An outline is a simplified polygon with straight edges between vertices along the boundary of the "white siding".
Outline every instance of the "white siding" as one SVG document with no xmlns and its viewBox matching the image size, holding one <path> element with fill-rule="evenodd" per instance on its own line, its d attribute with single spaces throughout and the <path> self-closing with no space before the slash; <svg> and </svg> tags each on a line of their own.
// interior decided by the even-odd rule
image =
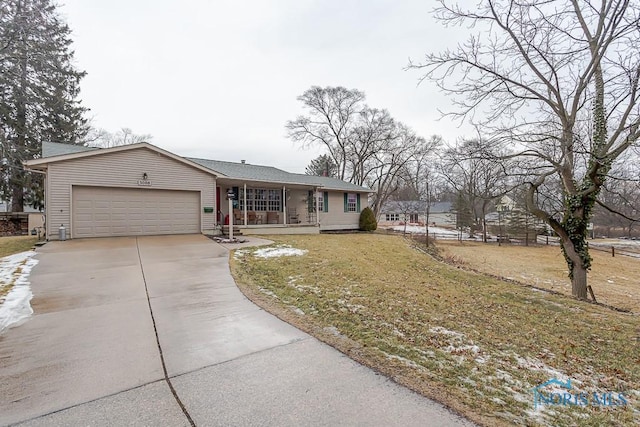
<svg viewBox="0 0 640 427">
<path fill-rule="evenodd" d="M 71 231 L 71 221 L 72 201 L 71 196 L 72 186 L 87 186 L 198 191 L 201 195 L 201 207 L 215 207 L 215 177 L 202 171 L 146 148 L 136 149 L 104 154 L 52 163 L 48 168 L 46 204 L 48 239 L 57 239 L 57 229 L 61 224 Z M 201 222 L 201 232 L 213 231 L 215 223 L 215 213 L 204 213 L 200 208 Z M 137 182 L 142 179 L 143 173 L 147 173 L 151 186 L 140 187 Z"/>
</svg>

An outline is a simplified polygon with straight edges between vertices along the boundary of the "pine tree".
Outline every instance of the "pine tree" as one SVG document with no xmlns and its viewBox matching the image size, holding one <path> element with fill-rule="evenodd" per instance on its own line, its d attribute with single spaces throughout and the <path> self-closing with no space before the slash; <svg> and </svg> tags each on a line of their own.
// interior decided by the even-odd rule
<svg viewBox="0 0 640 427">
<path fill-rule="evenodd" d="M 4 169 L 0 189 L 3 199 L 11 199 L 12 211 L 22 211 L 25 202 L 39 208 L 42 204 L 42 177 L 22 170 L 22 161 L 40 156 L 42 140 L 76 144 L 80 144 L 88 129 L 86 120 L 83 116 L 87 109 L 82 107 L 78 98 L 80 81 L 86 73 L 76 70 L 72 64 L 73 54 L 71 47 L 70 30 L 59 15 L 54 4 L 49 0 L 4 0 L 0 7 L 0 140 Z"/>
<path fill-rule="evenodd" d="M 337 166 L 333 160 L 329 155 L 323 154 L 314 159 L 312 159 L 310 163 L 306 168 L 305 172 L 307 175 L 322 176 L 333 177 L 337 177 Z"/>
</svg>

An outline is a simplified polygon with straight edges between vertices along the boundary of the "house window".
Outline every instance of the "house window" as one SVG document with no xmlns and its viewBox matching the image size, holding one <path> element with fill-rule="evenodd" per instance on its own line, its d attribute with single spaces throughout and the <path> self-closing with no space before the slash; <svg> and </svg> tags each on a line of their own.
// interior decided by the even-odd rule
<svg viewBox="0 0 640 427">
<path fill-rule="evenodd" d="M 308 213 L 315 213 L 316 211 L 323 212 L 328 212 L 328 192 L 325 192 L 309 190 L 307 200 Z"/>
<path fill-rule="evenodd" d="M 246 191 L 246 211 L 281 211 L 281 190 L 277 189 L 270 189 L 248 188 Z M 245 210 L 245 200 L 244 189 L 240 189 L 239 205 L 241 210 Z"/>
<path fill-rule="evenodd" d="M 387 213 L 389 214 L 385 214 L 385 217 L 386 221 L 398 221 L 399 219 L 399 214 L 395 213 Z"/>
<path fill-rule="evenodd" d="M 281 209 L 281 190 L 277 189 L 271 189 L 267 191 L 269 191 L 268 198 L 268 210 L 271 211 L 280 211 Z"/>
<path fill-rule="evenodd" d="M 411 213 L 413 214 L 410 214 L 409 222 L 414 223 L 418 223 L 419 221 L 418 216 L 420 215 L 416 213 Z"/>
<path fill-rule="evenodd" d="M 349 212 L 357 212 L 357 195 L 354 193 L 348 193 L 347 196 L 346 211 Z"/>
</svg>

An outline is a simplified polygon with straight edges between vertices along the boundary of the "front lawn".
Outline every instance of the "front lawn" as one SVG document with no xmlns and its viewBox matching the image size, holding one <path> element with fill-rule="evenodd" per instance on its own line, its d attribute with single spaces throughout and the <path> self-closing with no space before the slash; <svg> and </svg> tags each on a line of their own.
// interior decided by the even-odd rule
<svg viewBox="0 0 640 427">
<path fill-rule="evenodd" d="M 307 252 L 302 255 L 281 257 L 265 257 L 251 249 L 236 250 L 231 257 L 232 272 L 241 288 L 253 300 L 275 314 L 329 343 L 355 359 L 485 425 L 636 425 L 640 423 L 640 317 L 626 314 L 469 272 L 438 262 L 412 248 L 401 237 L 372 234 L 348 234 L 344 235 L 274 236 L 275 246 L 287 245 Z M 535 409 L 533 388 L 553 378 L 563 381 L 572 379 L 573 393 L 621 392 L 629 399 L 629 405 L 610 407 L 590 405 L 544 405 Z"/>
<path fill-rule="evenodd" d="M 37 238 L 29 236 L 9 236 L 5 237 L 0 237 L 0 258 L 17 253 L 30 250 L 38 240 Z"/>
</svg>

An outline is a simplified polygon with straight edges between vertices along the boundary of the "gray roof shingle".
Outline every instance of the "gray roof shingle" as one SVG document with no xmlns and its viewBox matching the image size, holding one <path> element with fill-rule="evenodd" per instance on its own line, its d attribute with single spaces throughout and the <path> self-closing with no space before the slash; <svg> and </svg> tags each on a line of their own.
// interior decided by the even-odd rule
<svg viewBox="0 0 640 427">
<path fill-rule="evenodd" d="M 79 145 L 59 143 L 47 142 L 42 142 L 42 158 L 50 157 L 94 150 L 99 149 L 94 147 L 88 147 Z"/>
<path fill-rule="evenodd" d="M 367 188 L 350 183 L 334 178 L 291 173 L 270 166 L 254 165 L 246 163 L 238 163 L 204 159 L 192 158 L 187 159 L 231 179 L 247 180 L 280 183 L 294 185 L 292 184 L 315 186 L 333 190 L 360 192 L 371 192 Z"/>
</svg>

